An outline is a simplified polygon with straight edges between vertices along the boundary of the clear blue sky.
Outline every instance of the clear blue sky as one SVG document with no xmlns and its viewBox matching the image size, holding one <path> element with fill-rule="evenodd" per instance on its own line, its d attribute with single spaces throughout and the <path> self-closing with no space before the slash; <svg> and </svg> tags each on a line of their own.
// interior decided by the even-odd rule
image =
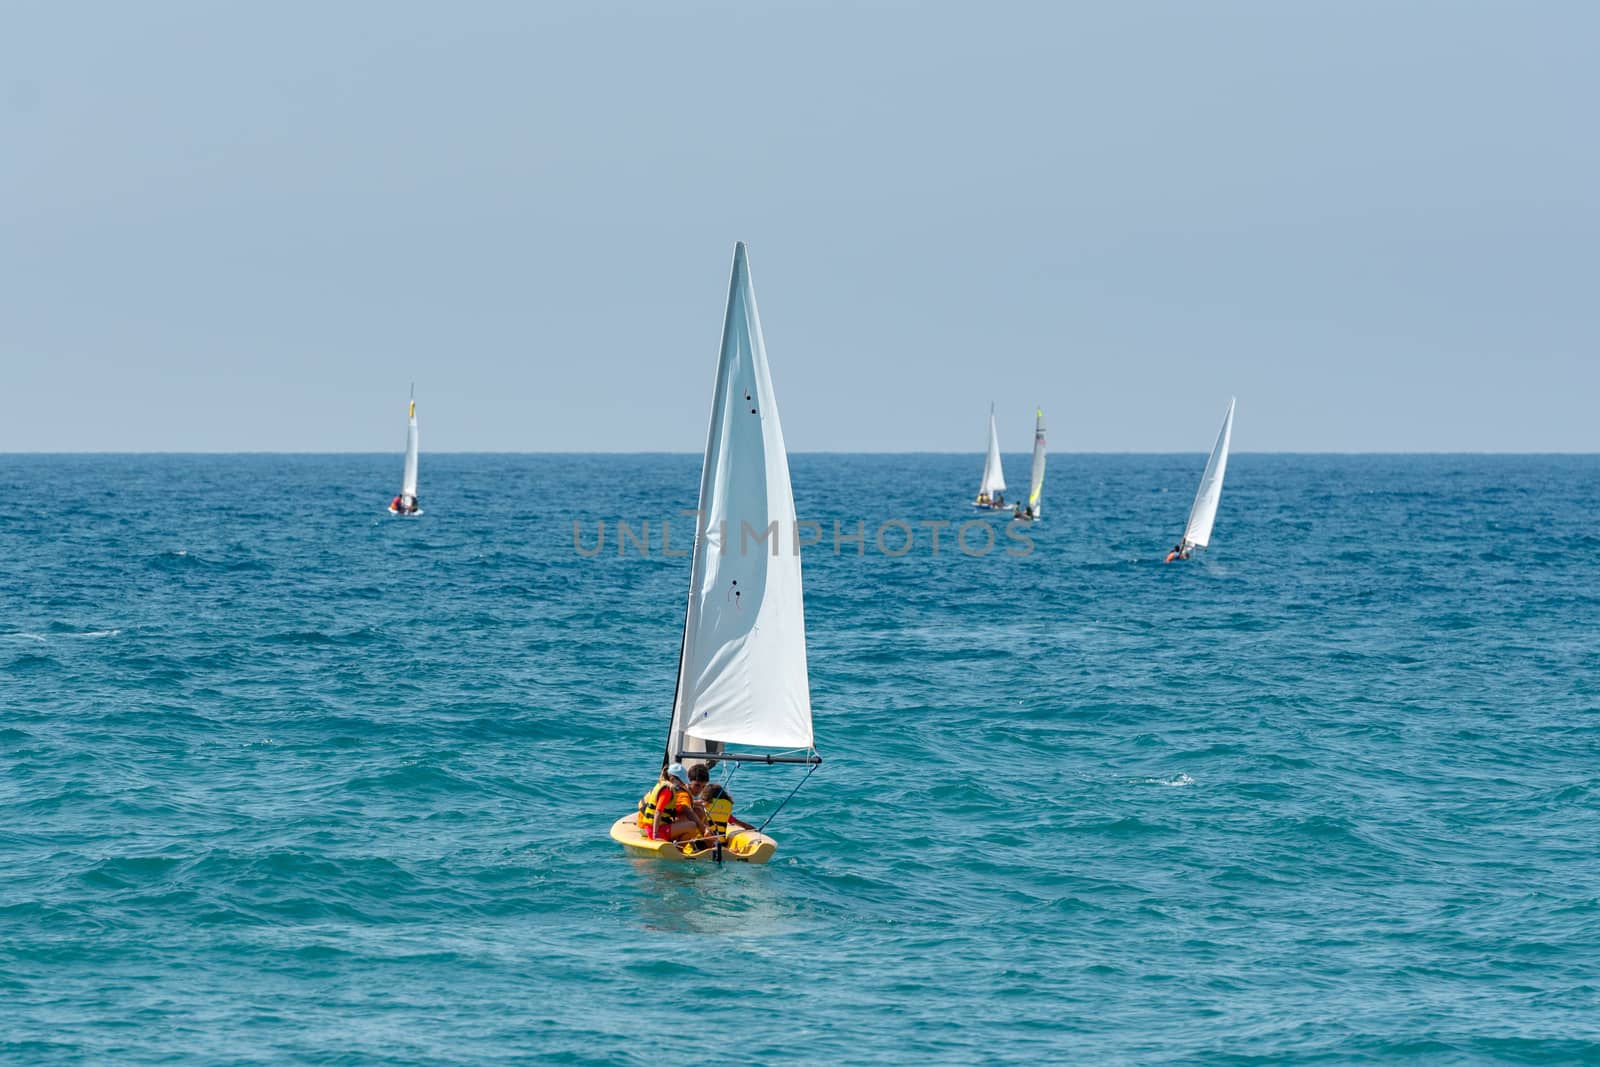
<svg viewBox="0 0 1600 1067">
<path fill-rule="evenodd" d="M 425 450 L 700 450 L 703 442 L 732 243 L 746 239 L 791 449 L 980 451 L 989 400 L 998 401 L 1005 449 L 1028 448 L 1033 406 L 1044 404 L 1056 451 L 1204 451 L 1237 393 L 1237 450 L 1600 450 L 1600 136 L 1600 6 L 1587 3 L 693 3 L 22 3 L 0 7 L 0 450 L 400 450 L 407 385 L 416 380 Z"/>
</svg>

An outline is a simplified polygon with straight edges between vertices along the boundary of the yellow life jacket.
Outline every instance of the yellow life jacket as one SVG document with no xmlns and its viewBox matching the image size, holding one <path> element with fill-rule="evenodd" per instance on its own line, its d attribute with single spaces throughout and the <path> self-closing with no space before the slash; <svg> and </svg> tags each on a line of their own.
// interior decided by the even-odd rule
<svg viewBox="0 0 1600 1067">
<path fill-rule="evenodd" d="M 733 802 L 728 796 L 724 795 L 707 803 L 706 808 L 711 831 L 718 835 L 726 835 L 733 808 Z"/>
<path fill-rule="evenodd" d="M 661 815 L 669 824 L 672 818 L 673 788 L 669 783 L 658 781 L 649 789 L 640 802 L 637 823 L 641 833 L 647 837 L 654 837 L 653 832 L 659 808 L 657 802 L 664 790 L 668 791 L 667 810 L 660 811 Z"/>
</svg>

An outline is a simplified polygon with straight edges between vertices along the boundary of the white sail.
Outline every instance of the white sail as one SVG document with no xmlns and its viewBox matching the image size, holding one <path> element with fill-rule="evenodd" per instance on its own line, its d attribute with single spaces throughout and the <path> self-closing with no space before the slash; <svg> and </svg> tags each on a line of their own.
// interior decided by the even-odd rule
<svg viewBox="0 0 1600 1067">
<path fill-rule="evenodd" d="M 699 497 L 700 523 L 692 559 L 689 597 L 668 754 L 721 751 L 724 744 L 752 745 L 772 749 L 812 749 L 813 742 L 800 565 L 787 458 L 743 242 L 736 245 Z"/>
<path fill-rule="evenodd" d="M 1040 515 L 1040 502 L 1046 462 L 1046 445 L 1045 428 L 1042 417 L 1042 409 L 1036 409 L 1036 424 L 1028 505 L 1032 515 L 1036 518 Z"/>
<path fill-rule="evenodd" d="M 417 497 L 418 465 L 418 429 L 414 396 L 409 405 L 409 417 L 401 496 L 409 502 L 413 502 Z"/>
<path fill-rule="evenodd" d="M 989 432 L 987 453 L 980 490 L 980 496 L 992 496 L 1007 489 L 1001 466 L 1001 462 L 993 403 L 991 405 L 991 414 L 989 422 Z"/>
<path fill-rule="evenodd" d="M 1204 548 L 1208 544 L 1220 499 L 1229 451 L 1236 398 L 1230 398 L 1225 418 L 1204 472 L 1191 510 L 1183 539 L 1187 545 Z"/>
</svg>

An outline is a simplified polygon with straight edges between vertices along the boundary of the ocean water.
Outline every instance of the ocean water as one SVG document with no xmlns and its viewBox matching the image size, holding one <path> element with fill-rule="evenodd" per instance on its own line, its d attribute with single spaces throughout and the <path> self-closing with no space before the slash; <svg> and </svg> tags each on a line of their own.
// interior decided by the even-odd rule
<svg viewBox="0 0 1600 1067">
<path fill-rule="evenodd" d="M 929 521 L 968 522 L 981 456 L 801 456 L 791 460 L 799 511 L 824 531 L 803 559 L 817 745 L 826 762 L 771 824 L 782 848 L 771 866 L 682 866 L 627 859 L 606 832 L 653 778 L 670 709 L 689 565 L 658 550 L 665 518 L 680 549 L 699 480 L 695 456 L 423 456 L 421 518 L 388 517 L 399 456 L 0 456 L 0 1060 L 9 1063 L 644 1063 L 685 1056 L 737 1063 L 1564 1062 L 1600 1056 L 1600 457 L 1234 456 L 1211 552 L 1183 566 L 1160 563 L 1180 531 L 1204 457 L 1055 455 L 1029 555 L 1003 535 L 986 555 L 931 547 Z M 803 771 L 746 766 L 731 784 L 747 819 L 771 815 Z M 616 521 L 652 522 L 652 552 L 616 554 Z M 873 532 L 897 518 L 917 534 L 904 556 L 880 552 Z M 867 530 L 865 547 L 833 543 L 833 521 Z"/>
</svg>

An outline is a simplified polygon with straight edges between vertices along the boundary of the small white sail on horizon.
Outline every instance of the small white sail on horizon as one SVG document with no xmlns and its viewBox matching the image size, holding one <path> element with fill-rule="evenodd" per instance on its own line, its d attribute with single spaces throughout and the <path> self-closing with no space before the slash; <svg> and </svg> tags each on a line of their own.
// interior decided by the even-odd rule
<svg viewBox="0 0 1600 1067">
<path fill-rule="evenodd" d="M 726 744 L 805 752 L 808 756 L 784 761 L 815 763 L 805 632 L 800 558 L 788 463 L 744 242 L 735 249 L 699 495 L 700 528 L 695 539 L 678 680 L 666 755 L 668 762 L 701 753 L 727 758 Z"/>
<path fill-rule="evenodd" d="M 1230 446 L 1236 399 L 1231 396 L 1222 425 L 1206 466 L 1189 515 L 1181 545 L 1187 548 L 1204 548 L 1208 545 L 1220 499 Z"/>
<path fill-rule="evenodd" d="M 401 496 L 403 504 L 415 505 L 417 501 L 418 479 L 418 460 L 419 438 L 413 386 L 412 396 L 409 403 L 408 424 Z"/>
<path fill-rule="evenodd" d="M 978 498 L 980 503 L 989 503 L 1007 488 L 1002 469 L 994 406 L 991 402 L 987 451 Z"/>
<path fill-rule="evenodd" d="M 1036 410 L 1036 424 L 1028 506 L 1029 515 L 1036 520 L 1040 515 L 1041 496 L 1046 464 L 1046 443 L 1045 428 L 1042 416 L 1042 407 Z"/>
</svg>

